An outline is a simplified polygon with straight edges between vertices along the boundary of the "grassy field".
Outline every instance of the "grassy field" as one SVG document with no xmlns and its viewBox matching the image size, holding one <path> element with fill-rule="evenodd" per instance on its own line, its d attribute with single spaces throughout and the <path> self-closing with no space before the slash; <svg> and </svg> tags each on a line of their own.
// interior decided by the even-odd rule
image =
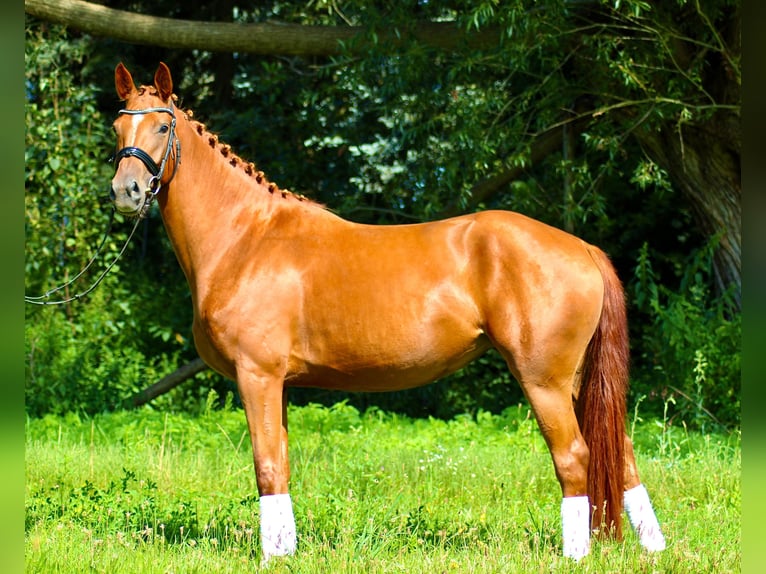
<svg viewBox="0 0 766 574">
<path fill-rule="evenodd" d="M 656 421 L 631 421 L 639 466 L 665 532 L 669 548 L 659 555 L 644 554 L 628 525 L 625 543 L 594 541 L 591 555 L 577 565 L 560 557 L 560 492 L 544 442 L 525 406 L 509 409 L 499 416 L 484 414 L 447 421 L 407 419 L 375 411 L 362 414 L 345 404 L 329 408 L 310 406 L 290 410 L 292 489 L 300 546 L 296 556 L 271 562 L 266 571 L 299 573 L 582 572 L 740 572 L 741 442 L 739 434 L 700 435 Z M 243 412 L 234 410 L 210 411 L 192 417 L 145 410 L 81 419 L 73 415 L 29 420 L 26 429 L 26 572 L 183 573 L 259 572 L 258 504 L 250 449 Z"/>
</svg>

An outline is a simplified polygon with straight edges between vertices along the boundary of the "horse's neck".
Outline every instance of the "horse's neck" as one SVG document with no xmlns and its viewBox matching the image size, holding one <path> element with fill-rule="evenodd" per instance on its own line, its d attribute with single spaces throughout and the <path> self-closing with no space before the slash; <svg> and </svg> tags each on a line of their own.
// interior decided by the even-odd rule
<svg viewBox="0 0 766 574">
<path fill-rule="evenodd" d="M 187 124 L 178 130 L 181 140 L 181 162 L 175 177 L 167 189 L 159 197 L 159 206 L 165 226 L 179 261 L 194 293 L 199 277 L 206 275 L 243 235 L 247 234 L 250 241 L 257 241 L 259 233 L 264 233 L 278 202 L 265 183 L 260 183 L 241 168 L 230 165 L 217 148 L 212 147 Z"/>
</svg>

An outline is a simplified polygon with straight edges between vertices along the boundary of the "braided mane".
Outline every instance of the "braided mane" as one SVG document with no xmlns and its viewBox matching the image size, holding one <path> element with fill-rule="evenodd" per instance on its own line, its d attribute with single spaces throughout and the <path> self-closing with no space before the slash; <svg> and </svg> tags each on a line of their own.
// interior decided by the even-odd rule
<svg viewBox="0 0 766 574">
<path fill-rule="evenodd" d="M 294 193 L 286 189 L 282 189 L 274 182 L 269 181 L 264 172 L 258 169 L 254 163 L 246 161 L 233 152 L 230 145 L 219 141 L 218 136 L 209 131 L 206 125 L 197 120 L 193 119 L 193 110 L 178 108 L 183 114 L 186 120 L 191 123 L 196 133 L 212 148 L 217 149 L 232 167 L 243 170 L 247 175 L 255 179 L 257 183 L 267 187 L 270 194 L 280 194 L 284 198 L 292 197 L 300 201 L 308 201 L 312 203 L 316 203 L 302 194 Z M 138 90 L 139 94 L 159 95 L 155 86 L 141 86 Z M 178 95 L 172 94 L 171 99 L 177 108 Z"/>
</svg>

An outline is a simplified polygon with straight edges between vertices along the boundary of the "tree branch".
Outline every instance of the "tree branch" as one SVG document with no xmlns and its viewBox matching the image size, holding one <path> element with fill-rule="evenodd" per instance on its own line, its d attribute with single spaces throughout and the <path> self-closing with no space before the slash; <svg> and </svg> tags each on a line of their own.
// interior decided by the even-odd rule
<svg viewBox="0 0 766 574">
<path fill-rule="evenodd" d="M 214 52 L 234 52 L 267 55 L 308 56 L 327 56 L 340 54 L 344 46 L 348 47 L 352 40 L 364 39 L 368 29 L 360 26 L 316 26 L 262 23 L 250 24 L 193 21 L 151 16 L 113 9 L 81 0 L 25 0 L 26 13 L 41 19 L 65 25 L 96 36 L 107 37 L 130 43 L 143 44 L 175 49 L 197 49 Z M 499 30 L 483 30 L 479 33 L 468 33 L 458 27 L 456 22 L 422 22 L 412 24 L 410 38 L 430 47 L 447 51 L 465 47 L 478 48 L 495 46 L 499 41 Z M 378 42 L 394 46 L 403 43 L 408 37 L 405 31 L 393 29 L 378 32 Z"/>
<path fill-rule="evenodd" d="M 124 401 L 124 408 L 135 408 L 144 405 L 160 395 L 166 393 L 198 373 L 205 370 L 209 367 L 199 357 L 184 365 L 154 384 Z"/>
<path fill-rule="evenodd" d="M 533 165 L 539 162 L 552 153 L 562 148 L 564 133 L 564 125 L 571 131 L 572 137 L 581 132 L 592 114 L 583 114 L 568 122 L 561 122 L 543 132 L 532 142 L 528 165 L 518 165 L 480 181 L 473 185 L 471 189 L 471 197 L 468 208 L 463 208 L 454 203 L 439 213 L 438 218 L 452 217 L 466 211 L 470 211 L 497 193 L 511 182 L 519 178 Z"/>
</svg>

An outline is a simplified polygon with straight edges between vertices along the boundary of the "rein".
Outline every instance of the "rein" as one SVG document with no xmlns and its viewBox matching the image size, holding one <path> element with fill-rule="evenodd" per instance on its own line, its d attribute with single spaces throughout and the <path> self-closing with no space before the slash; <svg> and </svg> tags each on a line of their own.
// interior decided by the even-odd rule
<svg viewBox="0 0 766 574">
<path fill-rule="evenodd" d="M 55 305 L 68 303 L 79 299 L 87 295 L 96 288 L 115 264 L 125 251 L 142 218 L 137 218 L 133 228 L 120 251 L 117 255 L 102 272 L 90 287 L 85 290 L 70 297 L 64 299 L 52 301 L 47 300 L 52 294 L 64 289 L 73 283 L 82 276 L 95 261 L 99 253 L 103 247 L 110 233 L 114 219 L 115 210 L 113 208 L 108 227 L 97 249 L 93 256 L 83 269 L 70 280 L 59 286 L 49 290 L 42 295 L 38 296 L 29 296 L 25 295 L 24 299 L 26 303 L 40 305 Z"/>
<path fill-rule="evenodd" d="M 159 166 L 146 151 L 134 146 L 128 146 L 117 151 L 112 159 L 116 170 L 121 160 L 126 157 L 135 157 L 141 161 L 152 175 L 147 189 L 145 202 L 141 214 L 145 214 L 147 209 L 160 191 L 167 162 L 173 151 L 173 142 L 175 141 L 175 161 L 173 170 L 167 184 L 174 178 L 180 163 L 181 146 L 175 132 L 176 120 L 175 113 L 172 107 L 152 107 L 138 110 L 121 109 L 118 113 L 134 115 L 161 112 L 170 114 L 171 118 L 168 141 L 165 151 Z M 72 296 L 61 300 L 47 301 L 51 295 L 69 286 L 82 276 L 95 261 L 111 231 L 115 211 L 113 208 L 107 230 L 93 256 L 83 269 L 70 280 L 63 284 L 50 290 L 39 296 L 24 296 L 25 303 L 40 305 L 52 305 L 63 304 L 80 299 L 95 289 L 105 277 L 125 251 L 143 217 L 139 215 L 125 243 L 120 251 L 89 288 Z"/>
</svg>

